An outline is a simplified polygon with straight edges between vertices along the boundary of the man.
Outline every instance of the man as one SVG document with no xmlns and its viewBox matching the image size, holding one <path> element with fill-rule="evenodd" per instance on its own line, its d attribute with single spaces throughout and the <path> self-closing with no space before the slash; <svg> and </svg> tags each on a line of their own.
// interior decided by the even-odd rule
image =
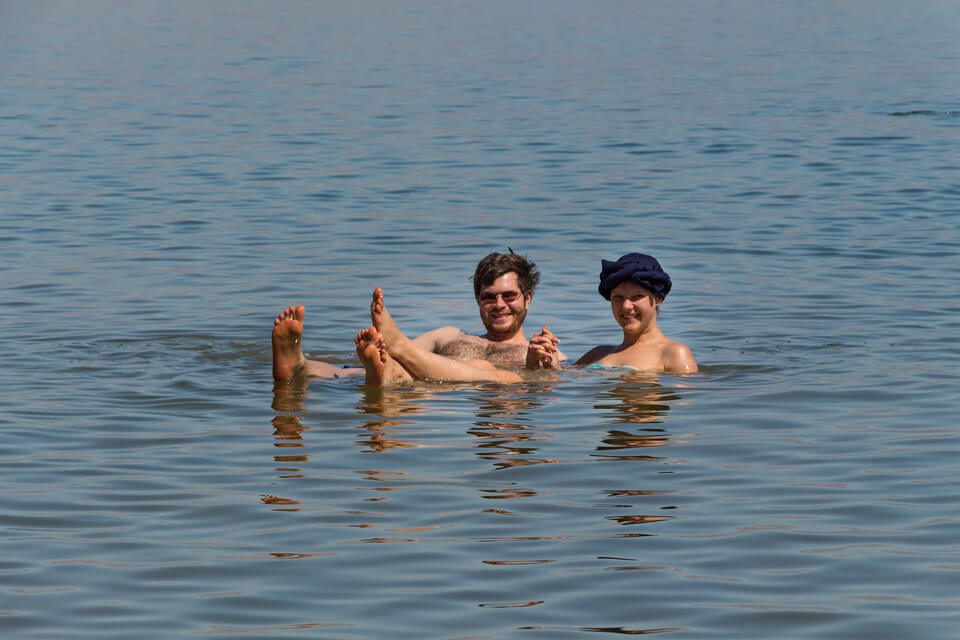
<svg viewBox="0 0 960 640">
<path fill-rule="evenodd" d="M 509 254 L 491 253 L 478 263 L 473 278 L 474 292 L 485 334 L 470 335 L 455 327 L 441 327 L 421 335 L 411 341 L 417 348 L 460 361 L 485 361 L 500 369 L 521 369 L 527 363 L 528 341 L 524 334 L 523 324 L 540 276 L 535 264 L 510 250 Z M 304 306 L 290 306 L 275 318 L 272 338 L 273 352 L 273 374 L 276 381 L 286 381 L 301 375 L 330 378 L 361 376 L 366 373 L 364 368 L 342 368 L 326 362 L 305 359 L 301 347 L 304 312 Z M 408 382 L 413 379 L 409 372 L 393 360 L 387 359 L 383 376 L 376 383 L 391 384 Z"/>
</svg>

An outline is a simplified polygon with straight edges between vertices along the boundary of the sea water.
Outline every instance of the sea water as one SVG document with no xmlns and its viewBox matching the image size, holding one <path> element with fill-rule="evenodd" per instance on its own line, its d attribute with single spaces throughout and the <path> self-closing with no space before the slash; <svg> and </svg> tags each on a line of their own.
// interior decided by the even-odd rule
<svg viewBox="0 0 960 640">
<path fill-rule="evenodd" d="M 960 224 L 960 9 L 954 2 L 484 2 L 68 2 L 4 3 L 0 12 L 0 313 L 3 319 L 0 415 L 0 634 L 5 638 L 580 638 L 657 633 L 674 638 L 953 638 L 960 619 L 960 494 L 957 490 Z M 370 290 L 380 285 L 400 326 L 412 335 L 446 324 L 481 331 L 469 278 L 479 257 L 509 248 L 533 258 L 543 273 L 527 322 L 527 333 L 548 324 L 570 358 L 621 336 L 596 288 L 600 260 L 639 250 L 656 255 L 675 281 L 659 320 L 667 335 L 691 345 L 702 367 L 697 376 L 641 375 L 569 370 L 514 386 L 433 384 L 374 390 L 349 379 L 274 386 L 270 373 L 272 318 L 289 303 L 307 306 L 304 345 L 312 357 L 351 365 L 353 333 L 367 325 Z"/>
</svg>

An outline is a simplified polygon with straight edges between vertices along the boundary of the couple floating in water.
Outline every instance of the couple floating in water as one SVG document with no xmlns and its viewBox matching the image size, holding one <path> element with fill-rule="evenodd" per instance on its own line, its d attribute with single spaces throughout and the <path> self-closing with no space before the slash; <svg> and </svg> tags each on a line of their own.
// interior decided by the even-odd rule
<svg viewBox="0 0 960 640">
<path fill-rule="evenodd" d="M 558 348 L 559 339 L 545 326 L 527 341 L 523 326 L 540 275 L 533 262 L 512 252 L 508 254 L 492 253 L 479 262 L 473 278 L 475 299 L 486 333 L 472 336 L 455 327 L 442 327 L 411 339 L 400 330 L 387 309 L 381 289 L 374 290 L 370 308 L 372 325 L 355 336 L 356 350 L 363 367 L 345 368 L 304 357 L 301 345 L 304 314 L 303 306 L 288 307 L 275 319 L 273 333 L 273 374 L 276 381 L 286 381 L 303 376 L 330 378 L 364 376 L 368 385 L 404 384 L 417 380 L 514 383 L 523 380 L 523 371 L 560 368 L 565 358 Z M 632 252 L 615 261 L 602 261 L 599 292 L 608 302 L 623 335 L 620 345 L 599 345 L 576 360 L 576 365 L 653 372 L 695 373 L 698 366 L 688 346 L 665 337 L 657 323 L 657 312 L 673 283 L 654 257 Z"/>
</svg>

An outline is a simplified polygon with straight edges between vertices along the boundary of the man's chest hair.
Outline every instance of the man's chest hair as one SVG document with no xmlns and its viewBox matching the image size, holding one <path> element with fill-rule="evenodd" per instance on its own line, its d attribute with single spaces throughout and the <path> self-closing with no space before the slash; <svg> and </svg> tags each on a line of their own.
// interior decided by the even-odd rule
<svg viewBox="0 0 960 640">
<path fill-rule="evenodd" d="M 477 336 L 462 334 L 456 338 L 444 344 L 438 349 L 437 353 L 460 360 L 482 359 L 487 360 L 494 364 L 501 363 L 515 365 L 525 362 L 527 347 L 523 345 L 513 344 L 498 344 Z"/>
</svg>

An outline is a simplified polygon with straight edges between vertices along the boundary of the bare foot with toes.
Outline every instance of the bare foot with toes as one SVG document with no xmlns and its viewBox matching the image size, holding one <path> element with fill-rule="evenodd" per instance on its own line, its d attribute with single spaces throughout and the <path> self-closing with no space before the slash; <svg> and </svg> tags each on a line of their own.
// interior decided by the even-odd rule
<svg viewBox="0 0 960 640">
<path fill-rule="evenodd" d="M 376 328 L 370 327 L 357 333 L 355 338 L 356 352 L 366 372 L 366 385 L 382 385 L 386 383 L 386 363 L 388 356 L 383 342 Z"/>
<path fill-rule="evenodd" d="M 300 373 L 303 368 L 305 359 L 302 350 L 301 343 L 303 330 L 304 306 L 291 306 L 283 310 L 275 319 L 272 334 L 273 366 L 273 376 L 276 381 L 288 381 Z"/>
</svg>

